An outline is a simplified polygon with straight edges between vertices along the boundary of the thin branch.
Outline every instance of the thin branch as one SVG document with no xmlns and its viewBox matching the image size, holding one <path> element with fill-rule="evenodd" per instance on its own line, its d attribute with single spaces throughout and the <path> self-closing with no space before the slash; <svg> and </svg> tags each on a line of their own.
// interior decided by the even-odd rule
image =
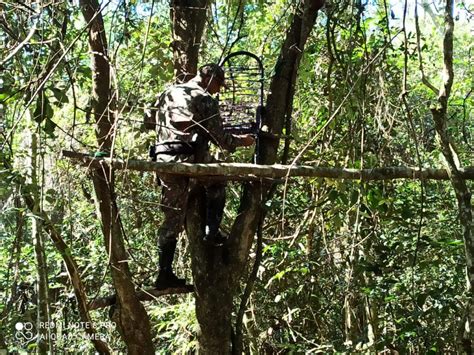
<svg viewBox="0 0 474 355">
<path fill-rule="evenodd" d="M 13 49 L 7 57 L 0 62 L 0 66 L 1 68 L 5 64 L 12 58 L 28 43 L 35 33 L 40 16 L 39 17 L 39 14 L 33 16 L 37 18 L 35 18 L 35 21 L 32 26 L 27 36 L 26 37 L 17 47 Z"/>
<path fill-rule="evenodd" d="M 247 308 L 247 304 L 251 294 L 253 290 L 253 287 L 257 278 L 259 269 L 263 256 L 263 223 L 265 216 L 261 216 L 257 229 L 256 255 L 253 267 L 251 273 L 248 278 L 243 295 L 242 296 L 237 315 L 235 331 L 236 335 L 236 339 L 235 344 L 237 350 L 232 353 L 239 354 L 243 353 L 243 334 L 242 329 L 244 313 Z"/>
<path fill-rule="evenodd" d="M 79 269 L 75 260 L 71 254 L 71 251 L 69 247 L 65 242 L 60 233 L 56 228 L 47 214 L 43 211 L 37 216 L 41 219 L 44 227 L 57 250 L 61 255 L 64 261 L 68 273 L 69 279 L 75 294 L 79 310 L 80 319 L 84 322 L 93 324 L 93 322 L 86 305 L 87 301 L 86 291 L 79 272 Z M 85 329 L 86 333 L 91 336 L 91 340 L 94 344 L 97 350 L 105 354 L 110 354 L 110 350 L 107 343 L 97 338 L 97 333 L 94 327 L 90 326 Z M 23 190 L 22 195 L 24 202 L 32 214 L 34 210 L 34 201 L 29 192 Z M 24 185 L 23 181 L 16 181 L 19 186 Z"/>
<path fill-rule="evenodd" d="M 194 285 L 185 285 L 184 287 L 174 288 L 170 288 L 162 290 L 152 289 L 148 289 L 136 292 L 136 298 L 141 301 L 152 301 L 161 296 L 174 294 L 183 294 L 190 293 L 194 292 Z M 89 310 L 94 310 L 107 307 L 116 304 L 116 294 L 105 297 L 97 299 L 93 301 L 89 304 Z"/>
<path fill-rule="evenodd" d="M 419 67 L 421 74 L 422 83 L 424 84 L 435 93 L 438 93 L 438 89 L 433 85 L 431 83 L 425 75 L 424 71 L 422 55 L 421 46 L 421 31 L 419 26 L 418 5 L 418 0 L 416 0 L 415 3 L 415 20 L 416 32 L 417 48 L 419 63 Z M 407 46 L 407 44 L 404 45 Z"/>
<path fill-rule="evenodd" d="M 412 112 L 408 100 L 408 89 L 407 85 L 408 75 L 408 39 L 406 25 L 406 18 L 408 5 L 407 0 L 405 0 L 403 16 L 404 49 L 404 59 L 403 78 L 401 99 L 405 110 L 408 121 L 407 127 L 409 136 L 411 134 L 414 142 L 418 167 L 422 168 L 423 164 L 421 156 L 417 134 Z M 413 299 L 416 299 L 416 294 L 415 271 L 414 269 L 416 265 L 418 256 L 418 252 L 422 235 L 422 228 L 424 220 L 425 187 L 425 181 L 421 179 L 420 188 L 420 196 L 419 219 L 417 231 L 417 235 L 413 255 L 411 284 L 412 282 L 412 295 Z M 419 39 L 419 32 L 417 29 L 417 42 L 419 53 L 420 65 L 420 69 L 422 72 L 422 76 L 424 76 L 423 72 Z M 417 8 L 415 4 L 415 13 L 417 12 Z"/>
<path fill-rule="evenodd" d="M 92 22 L 99 13 L 98 11 L 89 22 L 81 29 L 79 33 L 66 48 L 61 56 L 57 61 L 48 71 L 40 83 L 36 88 L 33 94 L 29 96 L 29 101 L 23 106 L 20 114 L 19 114 L 17 119 L 12 126 L 9 132 L 5 138 L 5 142 L 10 140 L 18 125 L 23 117 L 23 116 L 47 82 L 54 73 L 63 60 L 66 56 L 68 52 L 72 49 L 75 43 L 81 38 L 83 33 L 86 32 Z M 6 143 L 3 143 L 0 147 L 0 151 L 4 148 Z M 109 4 L 111 0 L 109 0 L 105 7 Z"/>
</svg>

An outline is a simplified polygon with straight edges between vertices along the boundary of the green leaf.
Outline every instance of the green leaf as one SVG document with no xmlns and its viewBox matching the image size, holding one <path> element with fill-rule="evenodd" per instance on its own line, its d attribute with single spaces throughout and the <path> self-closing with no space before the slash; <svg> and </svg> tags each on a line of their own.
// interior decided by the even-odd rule
<svg viewBox="0 0 474 355">
<path fill-rule="evenodd" d="M 53 203 L 56 201 L 58 195 L 56 190 L 52 189 L 48 189 L 45 194 L 45 197 L 46 201 L 52 204 Z"/>
<path fill-rule="evenodd" d="M 446 242 L 447 245 L 454 246 L 460 246 L 464 244 L 465 243 L 461 240 L 456 240 L 452 239 L 454 240 L 450 240 Z"/>
<path fill-rule="evenodd" d="M 401 215 L 403 219 L 407 219 L 412 217 L 413 215 L 412 210 L 411 212 L 410 205 L 408 204 L 404 204 L 402 208 Z"/>
<path fill-rule="evenodd" d="M 397 298 L 397 296 L 393 295 L 389 295 L 385 297 L 384 296 L 384 301 L 386 302 L 395 301 Z"/>
<path fill-rule="evenodd" d="M 54 138 L 54 131 L 57 125 L 51 120 L 52 119 L 47 118 L 43 128 L 44 132 L 50 136 L 50 137 Z"/>
<path fill-rule="evenodd" d="M 39 123 L 43 122 L 46 119 L 50 119 L 54 116 L 54 112 L 46 95 L 44 93 L 38 97 L 38 98 L 35 111 L 34 110 L 33 116 L 34 120 Z"/>
<path fill-rule="evenodd" d="M 54 88 L 50 88 L 50 89 L 53 93 L 54 96 L 59 103 L 67 103 L 69 102 L 66 92 L 67 94 L 67 90 L 65 89 L 61 90 L 53 87 Z"/>
<path fill-rule="evenodd" d="M 337 198 L 339 194 L 337 190 L 334 189 L 329 193 L 328 198 L 331 202 L 334 202 Z"/>
<path fill-rule="evenodd" d="M 351 203 L 352 205 L 356 203 L 358 199 L 359 195 L 359 191 L 357 190 L 353 190 L 351 194 L 351 199 L 350 197 Z"/>
</svg>

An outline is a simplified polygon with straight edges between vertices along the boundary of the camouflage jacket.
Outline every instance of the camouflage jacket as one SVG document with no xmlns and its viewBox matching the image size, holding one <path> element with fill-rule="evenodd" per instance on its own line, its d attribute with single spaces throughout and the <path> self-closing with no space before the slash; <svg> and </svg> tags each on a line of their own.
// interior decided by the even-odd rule
<svg viewBox="0 0 474 355">
<path fill-rule="evenodd" d="M 209 141 L 220 148 L 232 152 L 237 146 L 241 145 L 241 138 L 224 131 L 218 103 L 208 92 L 199 85 L 197 79 L 192 79 L 186 83 L 174 85 L 163 92 L 159 97 L 154 106 L 148 112 L 145 116 L 145 127 L 149 129 L 156 129 L 159 143 L 176 141 L 189 142 L 194 142 L 201 146 L 207 146 Z"/>
</svg>

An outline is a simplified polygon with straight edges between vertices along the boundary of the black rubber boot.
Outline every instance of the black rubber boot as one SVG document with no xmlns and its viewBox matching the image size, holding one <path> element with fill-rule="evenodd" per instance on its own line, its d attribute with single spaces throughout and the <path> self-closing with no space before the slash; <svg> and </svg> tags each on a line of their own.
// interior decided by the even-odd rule
<svg viewBox="0 0 474 355">
<path fill-rule="evenodd" d="M 159 247 L 159 266 L 160 268 L 158 276 L 155 282 L 155 288 L 158 290 L 163 290 L 169 288 L 185 287 L 186 283 L 185 279 L 181 279 L 176 276 L 173 272 L 172 268 L 172 264 L 176 247 L 177 242 L 173 241 Z"/>
</svg>

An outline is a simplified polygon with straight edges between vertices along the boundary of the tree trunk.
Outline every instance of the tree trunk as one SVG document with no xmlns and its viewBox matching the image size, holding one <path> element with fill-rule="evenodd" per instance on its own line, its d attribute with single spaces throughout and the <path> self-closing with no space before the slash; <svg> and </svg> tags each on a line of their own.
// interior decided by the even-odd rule
<svg viewBox="0 0 474 355">
<path fill-rule="evenodd" d="M 474 337 L 474 304 L 473 300 L 474 284 L 474 244 L 473 221 L 471 198 L 472 194 L 466 182 L 461 178 L 460 173 L 461 165 L 454 145 L 448 130 L 448 102 L 454 78 L 453 61 L 453 38 L 454 30 L 453 9 L 454 5 L 453 0 L 446 0 L 445 15 L 445 33 L 443 43 L 443 55 L 444 59 L 443 78 L 443 82 L 439 92 L 437 105 L 431 109 L 436 131 L 440 139 L 441 145 L 441 149 L 445 159 L 447 167 L 450 173 L 451 183 L 454 189 L 458 205 L 460 222 L 462 227 L 465 250 L 467 279 L 467 294 L 468 298 L 467 305 L 466 323 L 462 342 L 465 353 L 472 353 Z"/>
<path fill-rule="evenodd" d="M 110 258 L 110 266 L 113 282 L 117 295 L 117 304 L 113 317 L 130 354 L 154 354 L 154 350 L 149 319 L 145 309 L 136 296 L 134 286 L 128 264 L 128 255 L 125 249 L 120 223 L 120 216 L 115 202 L 114 179 L 113 170 L 106 165 L 93 170 L 92 178 L 106 247 Z M 96 134 L 99 150 L 108 154 L 112 154 L 113 147 L 115 115 L 113 111 L 115 104 L 115 98 L 111 95 L 110 82 L 110 68 L 108 58 L 105 30 L 98 0 L 80 0 L 81 10 L 86 21 L 89 25 L 89 45 L 92 52 L 91 58 L 93 77 L 92 97 L 93 101 L 93 113 L 96 124 Z"/>
<path fill-rule="evenodd" d="M 197 188 L 190 194 L 187 218 L 187 232 L 189 240 L 192 263 L 192 268 L 196 293 L 196 314 L 200 327 L 199 339 L 200 353 L 205 354 L 230 354 L 231 347 L 233 299 L 237 291 L 242 270 L 246 263 L 251 241 L 255 232 L 261 209 L 255 208 L 255 214 L 251 215 L 250 210 L 241 208 L 238 214 L 247 216 L 245 220 L 237 218 L 232 228 L 231 236 L 224 247 L 210 247 L 203 242 L 204 230 L 203 222 L 205 218 L 205 199 L 202 188 Z M 251 206 L 261 206 L 261 193 L 243 195 L 242 205 Z"/>
<path fill-rule="evenodd" d="M 180 83 L 188 81 L 196 75 L 197 69 L 199 50 L 203 33 L 207 18 L 208 4 L 208 0 L 172 0 L 171 3 L 170 13 L 172 22 L 172 33 L 173 41 L 172 45 L 174 58 L 174 68 L 176 81 Z"/>
<path fill-rule="evenodd" d="M 198 335 L 200 354 L 228 354 L 231 350 L 231 338 L 233 298 L 235 291 L 235 286 L 230 277 L 233 271 L 233 266 L 229 261 L 229 247 L 215 248 L 207 246 L 203 243 L 205 212 L 205 198 L 202 186 L 197 185 L 190 194 L 186 222 L 186 231 L 189 241 L 194 282 L 196 293 L 196 314 L 200 327 L 200 331 Z M 197 70 L 199 48 L 204 27 L 207 17 L 207 0 L 194 1 L 176 0 L 172 2 L 171 14 L 173 26 L 174 52 L 174 64 L 176 80 L 182 82 L 189 80 Z"/>
<path fill-rule="evenodd" d="M 39 354 L 46 354 L 50 351 L 49 332 L 49 327 L 41 326 L 41 324 L 48 324 L 50 320 L 49 303 L 49 292 L 47 268 L 47 262 L 44 245 L 42 226 L 42 221 L 38 217 L 41 212 L 41 208 L 37 170 L 38 158 L 38 134 L 35 130 L 31 135 L 31 159 L 30 163 L 31 175 L 30 177 L 32 186 L 34 186 L 33 199 L 34 197 L 34 204 L 33 215 L 31 221 L 31 230 L 36 259 L 38 296 L 37 322 L 38 338 L 37 345 Z"/>
<path fill-rule="evenodd" d="M 305 0 L 298 3 L 297 9 L 281 49 L 275 68 L 275 73 L 270 85 L 270 93 L 267 99 L 266 107 L 267 112 L 262 123 L 267 126 L 270 132 L 276 135 L 280 135 L 286 119 L 290 119 L 292 112 L 292 105 L 298 68 L 304 49 L 308 37 L 316 20 L 318 11 L 324 4 L 325 0 Z M 276 156 L 280 140 L 263 136 L 261 140 L 260 162 L 264 164 L 274 164 L 277 160 Z"/>
<path fill-rule="evenodd" d="M 196 314 L 200 327 L 200 331 L 198 335 L 200 354 L 230 354 L 231 334 L 231 316 L 233 305 L 234 286 L 230 277 L 233 272 L 233 266 L 229 261 L 229 247 L 210 247 L 202 241 L 204 228 L 203 223 L 205 219 L 205 198 L 203 189 L 198 187 L 191 192 L 189 203 L 189 212 L 187 216 L 187 230 L 192 260 L 192 269 L 196 293 Z"/>
<path fill-rule="evenodd" d="M 188 205 L 186 230 L 189 240 L 192 262 L 192 268 L 196 292 L 196 314 L 200 327 L 199 339 L 200 353 L 205 354 L 230 354 L 231 348 L 233 299 L 238 288 L 241 274 L 247 262 L 249 252 L 266 199 L 269 185 L 263 185 L 259 182 L 245 184 L 237 217 L 233 224 L 229 240 L 224 247 L 207 247 L 202 240 L 204 232 L 203 217 L 205 202 L 202 188 L 197 187 L 190 195 Z M 291 114 L 292 103 L 297 70 L 304 46 L 315 21 L 318 11 L 325 1 L 308 1 L 300 3 L 284 42 L 277 65 L 277 72 L 271 83 L 272 93 L 267 102 L 268 116 L 265 121 L 271 133 L 280 134 L 285 120 L 285 116 Z M 262 139 L 259 163 L 275 164 L 279 139 Z M 178 52 L 175 48 L 175 68 L 183 68 L 182 62 L 176 62 Z M 189 37 L 194 33 L 192 23 L 186 25 Z"/>
</svg>

